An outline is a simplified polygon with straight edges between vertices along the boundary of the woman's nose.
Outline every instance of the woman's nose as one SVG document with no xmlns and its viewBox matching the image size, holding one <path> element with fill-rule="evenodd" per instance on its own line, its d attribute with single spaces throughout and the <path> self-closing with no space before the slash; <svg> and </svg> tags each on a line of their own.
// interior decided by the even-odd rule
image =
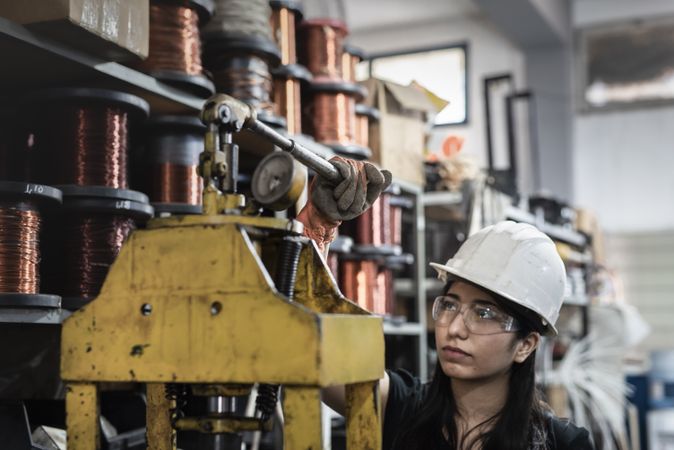
<svg viewBox="0 0 674 450">
<path fill-rule="evenodd" d="M 461 312 L 457 312 L 447 327 L 447 334 L 450 336 L 455 336 L 459 338 L 463 339 L 467 338 L 468 334 L 468 330 L 465 324 L 463 316 L 463 311 L 459 311 Z"/>
</svg>

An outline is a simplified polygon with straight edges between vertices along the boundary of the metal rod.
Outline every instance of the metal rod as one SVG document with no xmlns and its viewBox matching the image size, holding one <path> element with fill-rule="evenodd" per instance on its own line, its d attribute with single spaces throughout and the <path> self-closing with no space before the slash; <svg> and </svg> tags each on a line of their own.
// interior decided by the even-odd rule
<svg viewBox="0 0 674 450">
<path fill-rule="evenodd" d="M 300 144 L 280 134 L 270 127 L 259 121 L 250 119 L 245 125 L 250 130 L 275 144 L 283 150 L 289 153 L 297 160 L 315 171 L 318 175 L 335 184 L 339 183 L 342 179 L 338 170 L 328 161 L 312 152 Z"/>
</svg>

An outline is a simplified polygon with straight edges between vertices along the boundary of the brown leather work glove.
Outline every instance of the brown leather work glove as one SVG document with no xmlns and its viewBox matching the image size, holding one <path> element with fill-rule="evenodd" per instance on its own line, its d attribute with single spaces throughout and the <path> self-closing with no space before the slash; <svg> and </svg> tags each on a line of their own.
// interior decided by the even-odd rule
<svg viewBox="0 0 674 450">
<path fill-rule="evenodd" d="M 339 170 L 343 180 L 335 186 L 321 177 L 315 177 L 310 187 L 310 200 L 297 217 L 305 226 L 305 235 L 315 240 L 321 250 L 324 251 L 335 236 L 336 230 L 343 220 L 352 220 L 367 210 L 383 191 L 390 185 L 392 177 L 390 172 L 386 170 L 380 170 L 371 163 L 347 159 L 336 156 L 329 161 Z"/>
</svg>

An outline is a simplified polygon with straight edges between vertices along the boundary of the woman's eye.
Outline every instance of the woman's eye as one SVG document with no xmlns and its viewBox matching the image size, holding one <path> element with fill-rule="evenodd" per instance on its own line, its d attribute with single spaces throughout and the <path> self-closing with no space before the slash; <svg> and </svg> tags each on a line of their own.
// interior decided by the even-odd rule
<svg viewBox="0 0 674 450">
<path fill-rule="evenodd" d="M 481 307 L 475 308 L 475 312 L 480 319 L 488 320 L 492 320 L 497 318 L 498 314 L 494 311 L 489 308 Z"/>
<path fill-rule="evenodd" d="M 458 309 L 457 305 L 455 303 L 451 302 L 444 302 L 443 307 L 445 310 L 450 311 L 457 311 Z"/>
</svg>

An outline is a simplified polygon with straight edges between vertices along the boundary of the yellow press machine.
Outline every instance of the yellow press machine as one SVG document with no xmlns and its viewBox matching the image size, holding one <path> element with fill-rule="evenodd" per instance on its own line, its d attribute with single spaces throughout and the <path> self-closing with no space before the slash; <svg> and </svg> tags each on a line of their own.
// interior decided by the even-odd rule
<svg viewBox="0 0 674 450">
<path fill-rule="evenodd" d="M 61 375 L 66 384 L 68 450 L 93 450 L 99 448 L 98 383 L 145 383 L 147 391 L 147 443 L 150 450 L 176 450 L 176 429 L 215 434 L 268 429 L 271 411 L 276 406 L 275 394 L 260 403 L 256 415 L 242 416 L 224 408 L 195 418 L 178 414 L 175 389 L 189 389 L 193 395 L 228 397 L 246 395 L 256 383 L 268 390 L 283 384 L 284 444 L 285 450 L 318 450 L 322 447 L 320 389 L 330 385 L 346 385 L 347 448 L 377 450 L 382 446 L 377 382 L 384 372 L 384 341 L 381 321 L 342 296 L 313 242 L 301 236 L 301 222 L 258 216 L 259 203 L 286 209 L 303 188 L 304 176 L 298 176 L 298 165 L 290 155 L 335 183 L 340 176 L 331 164 L 259 122 L 249 106 L 220 93 L 207 101 L 202 111 L 202 121 L 208 126 L 199 168 L 204 180 L 203 215 L 153 219 L 145 230 L 134 231 L 113 264 L 98 297 L 64 322 L 62 333 Z M 245 127 L 286 151 L 271 153 L 258 167 L 253 177 L 254 200 L 247 202 L 236 190 L 238 149 L 231 136 Z"/>
</svg>

